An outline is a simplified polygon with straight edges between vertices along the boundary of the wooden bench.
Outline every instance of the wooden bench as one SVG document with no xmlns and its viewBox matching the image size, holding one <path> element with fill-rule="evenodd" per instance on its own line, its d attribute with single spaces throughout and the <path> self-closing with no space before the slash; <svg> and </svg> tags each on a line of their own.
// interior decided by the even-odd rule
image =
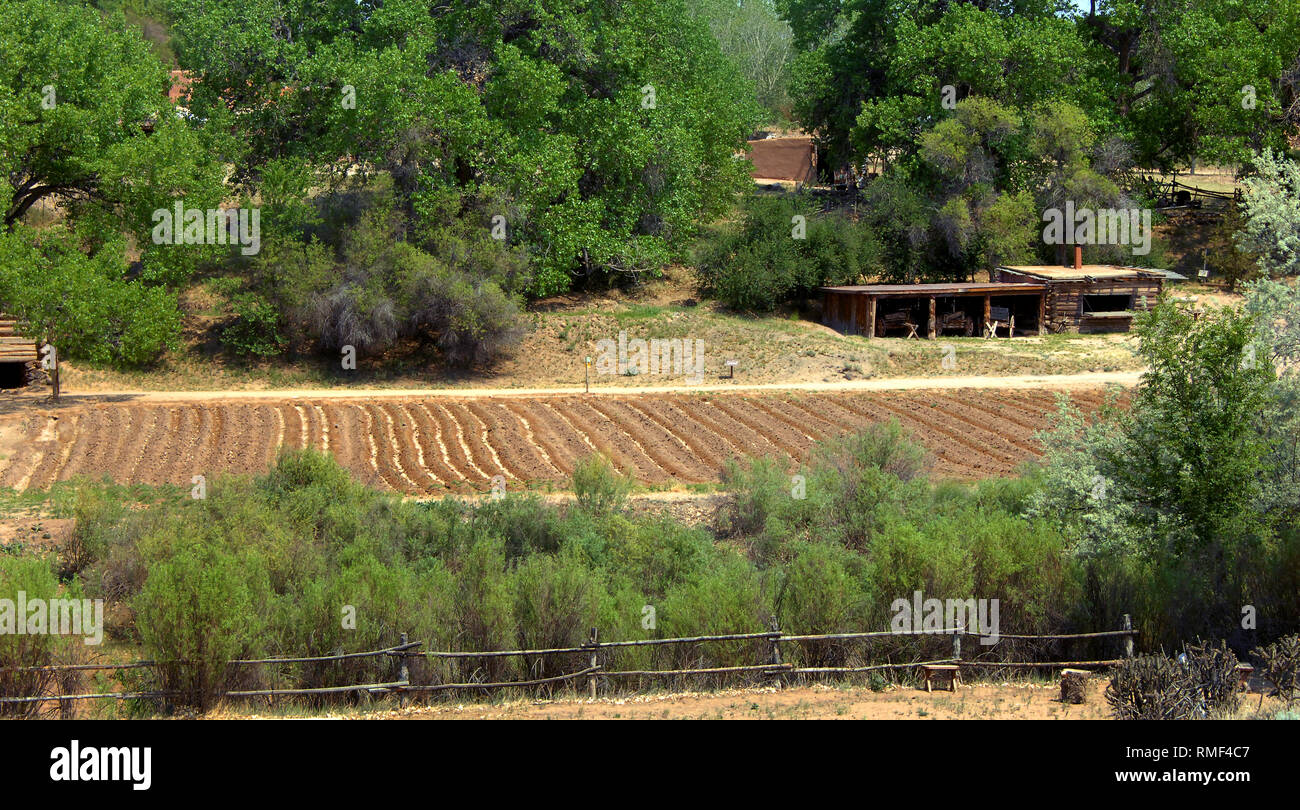
<svg viewBox="0 0 1300 810">
<path fill-rule="evenodd" d="M 932 692 L 932 681 L 937 677 L 947 681 L 950 691 L 955 692 L 956 687 L 960 682 L 960 667 L 956 665 L 921 665 L 923 671 L 925 688 L 927 692 Z"/>
</svg>

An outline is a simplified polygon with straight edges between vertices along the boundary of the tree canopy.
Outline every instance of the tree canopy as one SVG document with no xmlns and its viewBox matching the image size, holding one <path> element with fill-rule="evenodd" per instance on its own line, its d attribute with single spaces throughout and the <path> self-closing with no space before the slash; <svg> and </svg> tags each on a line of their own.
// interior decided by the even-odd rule
<svg viewBox="0 0 1300 810">
<path fill-rule="evenodd" d="M 341 179 L 356 170 L 391 173 L 403 207 L 413 212 L 422 196 L 453 191 L 473 207 L 502 218 L 510 241 L 527 246 L 534 264 L 529 292 L 544 295 L 566 290 L 575 278 L 606 277 L 658 269 L 695 231 L 698 221 L 719 214 L 746 180 L 745 164 L 733 157 L 759 117 L 745 82 L 724 59 L 704 23 L 689 14 L 681 0 L 604 3 L 466 2 L 436 7 L 414 0 L 330 3 L 324 14 L 318 2 L 261 0 L 233 5 L 174 0 L 176 43 L 182 65 L 196 74 L 190 109 L 201 118 L 233 117 L 244 140 L 240 172 L 252 179 L 274 161 L 296 158 Z"/>
</svg>

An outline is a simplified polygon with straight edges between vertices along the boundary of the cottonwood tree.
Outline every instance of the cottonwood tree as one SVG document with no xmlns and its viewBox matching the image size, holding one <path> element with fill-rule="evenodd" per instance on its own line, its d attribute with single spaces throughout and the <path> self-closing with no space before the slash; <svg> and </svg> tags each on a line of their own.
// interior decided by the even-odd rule
<svg viewBox="0 0 1300 810">
<path fill-rule="evenodd" d="M 150 360 L 176 342 L 181 324 L 175 295 L 163 288 L 126 279 L 125 244 L 118 238 L 88 256 L 76 236 L 60 227 L 39 231 L 23 226 L 0 234 L 0 310 L 17 319 L 19 334 L 54 348 L 53 395 L 57 400 L 61 392 L 60 363 L 65 356 L 85 358 L 94 362 L 136 365 Z"/>
<path fill-rule="evenodd" d="M 97 11 L 51 0 L 15 0 L 0 6 L 0 176 L 0 208 L 5 228 L 10 230 L 35 206 L 48 200 L 63 208 L 62 214 L 93 222 L 104 238 L 123 230 L 145 239 L 154 209 L 169 208 L 176 197 L 185 197 L 191 206 L 208 207 L 220 199 L 223 169 L 213 153 L 216 144 L 179 118 L 167 99 L 168 73 L 139 34 L 122 16 L 102 17 Z"/>
<path fill-rule="evenodd" d="M 432 6 L 423 0 L 330 3 L 327 15 L 314 0 L 253 0 L 238 5 L 175 0 L 178 57 L 195 75 L 191 107 L 200 118 L 230 114 L 247 152 L 239 171 L 253 182 L 270 161 L 301 158 L 340 182 L 375 170 L 391 175 L 404 211 L 414 213 L 423 194 L 460 193 L 472 210 L 483 199 L 506 200 L 509 238 L 529 247 L 534 265 L 529 291 L 539 296 L 565 290 L 575 279 L 629 277 L 662 266 L 703 221 L 722 213 L 748 181 L 745 164 L 734 157 L 760 116 L 747 83 L 725 60 L 704 22 L 688 12 L 684 1 L 537 4 L 528 0 L 477 0 Z"/>
</svg>

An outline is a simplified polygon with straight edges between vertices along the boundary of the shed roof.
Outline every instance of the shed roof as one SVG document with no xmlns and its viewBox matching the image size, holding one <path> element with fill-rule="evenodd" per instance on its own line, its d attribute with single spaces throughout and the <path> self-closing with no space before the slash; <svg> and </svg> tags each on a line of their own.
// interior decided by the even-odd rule
<svg viewBox="0 0 1300 810">
<path fill-rule="evenodd" d="M 1030 294 L 1046 291 L 1046 284 L 1030 283 L 995 283 L 939 283 L 921 284 L 844 286 L 822 287 L 818 291 L 825 292 L 882 296 L 932 296 L 955 295 L 982 295 L 986 294 L 1003 295 Z"/>
<path fill-rule="evenodd" d="M 1125 266 L 1089 264 L 1078 268 L 1055 265 L 1009 265 L 998 268 L 1052 281 L 1083 281 L 1091 279 L 1113 279 L 1154 278 L 1163 276 L 1160 271 Z"/>
</svg>

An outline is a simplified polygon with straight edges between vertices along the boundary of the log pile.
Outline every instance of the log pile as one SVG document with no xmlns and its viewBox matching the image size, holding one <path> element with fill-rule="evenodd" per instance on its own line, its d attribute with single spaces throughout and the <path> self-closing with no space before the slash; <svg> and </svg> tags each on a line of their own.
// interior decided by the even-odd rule
<svg viewBox="0 0 1300 810">
<path fill-rule="evenodd" d="M 15 320 L 0 316 L 0 363 L 9 363 L 18 362 L 25 363 L 39 361 L 38 350 L 35 342 L 18 334 Z"/>
</svg>

